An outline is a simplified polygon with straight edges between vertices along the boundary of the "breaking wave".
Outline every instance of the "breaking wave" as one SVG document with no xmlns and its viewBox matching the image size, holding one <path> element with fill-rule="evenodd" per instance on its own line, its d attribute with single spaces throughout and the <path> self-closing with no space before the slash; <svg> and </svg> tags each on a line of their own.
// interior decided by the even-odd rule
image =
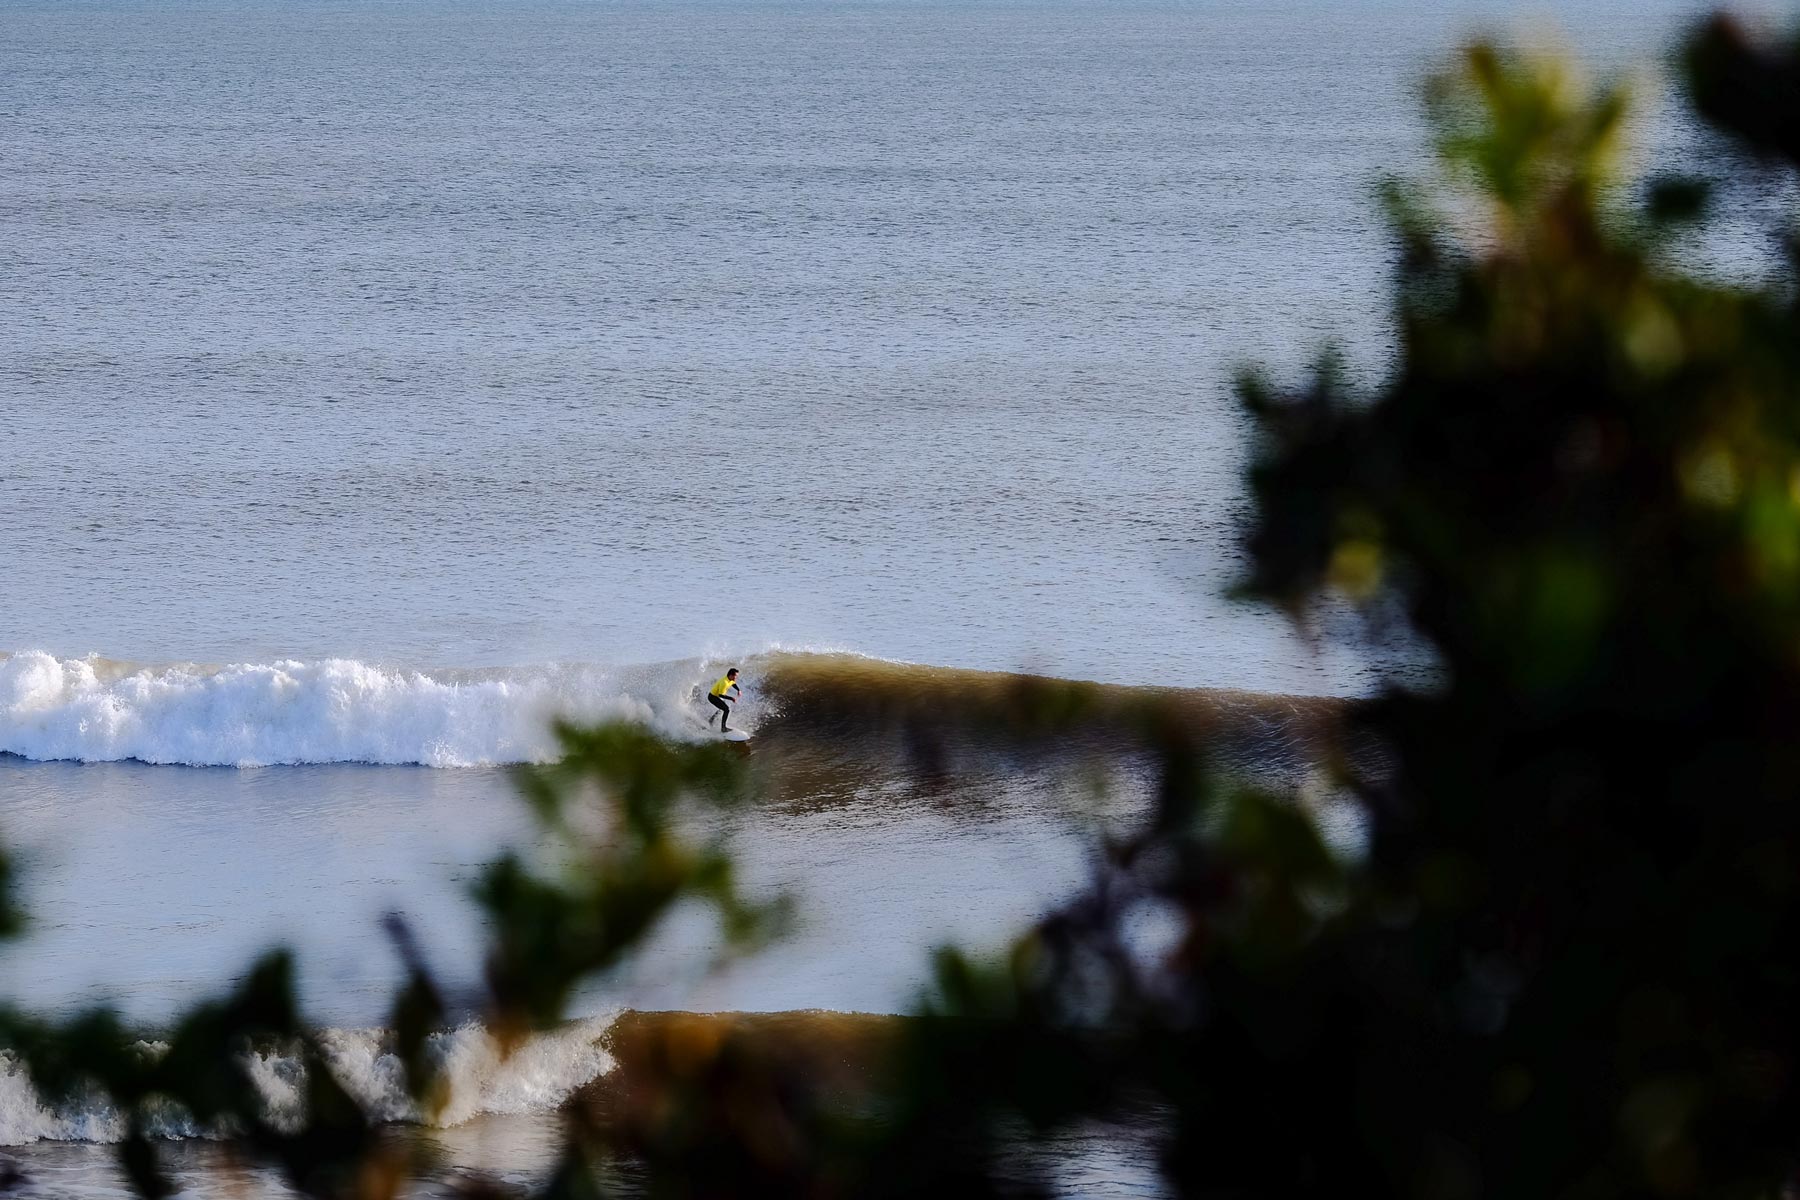
<svg viewBox="0 0 1800 1200">
<path fill-rule="evenodd" d="M 0 658 L 0 751 L 35 760 L 121 761 L 202 766 L 251 766 L 349 762 L 450 767 L 544 761 L 556 753 L 550 718 L 635 720 L 680 736 L 694 727 L 693 687 L 716 665 L 700 659 L 635 668 L 570 665 L 483 670 L 429 671 L 384 667 L 347 659 L 210 665 L 186 664 L 145 665 L 23 651 Z"/>
<path fill-rule="evenodd" d="M 1014 674 L 901 663 L 840 652 L 771 649 L 730 660 L 697 658 L 630 667 L 566 664 L 508 668 L 419 670 L 337 659 L 217 665 L 124 663 L 97 657 L 61 658 L 37 650 L 0 655 L 0 752 L 35 760 L 122 761 L 198 766 L 255 766 L 354 763 L 456 767 L 547 761 L 557 754 L 552 719 L 636 721 L 675 738 L 701 737 L 706 731 L 698 687 L 732 663 L 744 666 L 749 681 L 736 726 L 841 744 L 900 732 L 909 744 L 972 736 L 1009 741 L 1019 736 L 1061 737 L 1078 728 L 1087 736 L 1133 744 L 1157 721 L 1271 747 L 1305 738 L 1341 710 L 1339 700 L 1223 691 L 1089 684 Z"/>
<path fill-rule="evenodd" d="M 458 1125 L 480 1115 L 553 1110 L 569 1100 L 578 1090 L 613 1069 L 615 1059 L 602 1043 L 614 1017 L 581 1020 L 533 1037 L 507 1055 L 485 1029 L 473 1024 L 432 1036 L 431 1051 L 446 1089 L 443 1105 L 434 1113 L 421 1113 L 407 1094 L 403 1070 L 387 1035 L 377 1030 L 327 1030 L 318 1039 L 330 1072 L 372 1119 L 384 1122 L 426 1123 L 442 1127 Z M 18 1146 L 40 1141 L 117 1142 L 127 1135 L 125 1116 L 97 1095 L 50 1102 L 35 1091 L 21 1063 L 0 1051 L 0 1145 Z M 270 1121 L 277 1126 L 296 1127 L 304 1115 L 305 1068 L 295 1055 L 253 1052 L 246 1060 Z M 229 1137 L 231 1130 L 203 1127 L 173 1104 L 154 1114 L 147 1132 L 161 1138 Z M 145 1051 L 155 1054 L 165 1047 L 146 1042 Z"/>
</svg>

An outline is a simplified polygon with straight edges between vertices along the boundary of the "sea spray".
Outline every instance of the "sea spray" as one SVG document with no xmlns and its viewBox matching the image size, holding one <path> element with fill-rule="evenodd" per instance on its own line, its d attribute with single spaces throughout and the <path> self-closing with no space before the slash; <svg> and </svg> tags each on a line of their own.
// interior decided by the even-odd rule
<svg viewBox="0 0 1800 1200">
<path fill-rule="evenodd" d="M 611 1070 L 615 1061 L 601 1043 L 613 1017 L 583 1019 L 531 1037 L 508 1055 L 485 1029 L 473 1024 L 433 1035 L 429 1051 L 446 1086 L 444 1104 L 434 1113 L 422 1113 L 408 1095 L 403 1068 L 386 1033 L 379 1030 L 325 1030 L 317 1039 L 331 1074 L 375 1121 L 457 1126 L 480 1115 L 551 1111 L 568 1100 L 578 1089 Z M 115 1142 L 127 1135 L 127 1119 L 102 1096 L 91 1092 L 49 1101 L 33 1088 L 21 1062 L 0 1052 L 0 1145 L 17 1146 L 39 1141 Z M 264 1117 L 279 1128 L 297 1128 L 303 1117 L 306 1066 L 291 1052 L 257 1051 L 247 1054 L 244 1062 L 264 1106 Z M 163 1138 L 226 1137 L 231 1130 L 203 1127 L 177 1105 L 154 1106 L 148 1125 L 150 1135 Z M 156 1055 L 167 1049 L 159 1043 L 142 1043 L 143 1052 Z"/>
<path fill-rule="evenodd" d="M 687 729 L 690 692 L 704 670 L 696 661 L 625 670 L 573 665 L 464 671 L 426 671 L 383 667 L 348 659 L 280 660 L 266 663 L 135 665 L 22 651 L 0 660 L 0 751 L 36 760 L 122 761 L 203 766 L 251 766 L 346 762 L 449 767 L 543 761 L 555 755 L 551 718 L 634 719 L 679 735 Z"/>
</svg>

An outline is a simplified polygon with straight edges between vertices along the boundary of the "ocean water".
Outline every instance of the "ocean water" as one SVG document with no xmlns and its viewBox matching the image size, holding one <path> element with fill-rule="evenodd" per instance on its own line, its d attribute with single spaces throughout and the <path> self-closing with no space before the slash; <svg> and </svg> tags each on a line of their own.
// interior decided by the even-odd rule
<svg viewBox="0 0 1800 1200">
<path fill-rule="evenodd" d="M 1545 35 L 1546 13 L 1509 4 L 1372 0 L 1188 3 L 639 2 L 226 0 L 0 3 L 0 832 L 26 850 L 33 934 L 1 957 L 0 993 L 52 1010 L 107 998 L 152 1024 L 277 940 L 300 949 L 309 1012 L 344 1032 L 377 1024 L 397 971 L 377 918 L 400 910 L 452 980 L 472 981 L 480 934 L 461 892 L 478 863 L 531 834 L 503 767 L 548 756 L 550 716 L 625 717 L 690 737 L 692 684 L 785 648 L 1148 685 L 1344 696 L 1369 689 L 1381 662 L 1297 637 L 1278 616 L 1220 598 L 1237 571 L 1245 439 L 1230 380 L 1250 362 L 1291 377 L 1329 340 L 1365 381 L 1387 369 L 1387 245 L 1370 193 L 1378 174 L 1425 167 L 1415 85 L 1457 40 L 1487 29 Z M 585 999 L 584 1018 L 623 1009 L 902 1011 L 935 943 L 996 944 L 1082 880 L 1094 838 L 1067 794 L 1030 766 L 1002 762 L 951 796 L 841 769 L 744 817 L 737 832 L 754 885 L 797 892 L 804 920 L 792 939 L 758 959 L 706 973 L 707 930 L 679 925 L 634 976 Z M 1562 38 L 1605 70 L 1636 70 L 1645 153 L 1684 163 L 1704 144 L 1656 69 L 1695 5 L 1584 0 L 1555 7 Z M 1690 261 L 1741 278 L 1769 269 L 1757 224 L 1783 197 L 1752 180 Z M 605 1067 L 591 1038 L 577 1038 L 526 1087 L 468 1111 L 547 1108 Z M 105 1114 L 46 1115 L 0 1071 L 0 1141 L 106 1136 Z M 33 1160 L 77 1195 L 108 1186 L 74 1151 Z"/>
<path fill-rule="evenodd" d="M 1357 663 L 1321 660 L 1276 621 L 1217 599 L 1234 570 L 1243 440 L 1228 382 L 1248 362 L 1293 372 L 1331 338 L 1371 373 L 1384 364 L 1386 244 L 1369 192 L 1376 174 L 1421 162 L 1414 86 L 1434 57 L 1471 29 L 1529 24 L 1508 6 L 1376 2 L 1107 5 L 215 3 L 6 3 L 0 10 L 1 398 L 7 429 L 0 492 L 9 550 L 0 647 L 151 662 L 351 657 L 409 666 L 466 667 L 572 660 L 630 664 L 779 643 L 1115 680 L 1319 691 L 1357 686 Z M 1568 38 L 1604 63 L 1654 61 L 1689 5 L 1593 3 L 1557 7 Z"/>
</svg>

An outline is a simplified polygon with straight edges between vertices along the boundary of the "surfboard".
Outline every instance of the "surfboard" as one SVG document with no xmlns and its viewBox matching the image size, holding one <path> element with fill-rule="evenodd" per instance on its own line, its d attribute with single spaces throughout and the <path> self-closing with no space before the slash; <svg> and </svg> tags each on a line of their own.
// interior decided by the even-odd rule
<svg viewBox="0 0 1800 1200">
<path fill-rule="evenodd" d="M 728 730 L 723 735 L 724 740 L 731 742 L 746 742 L 750 739 L 751 735 L 747 732 L 740 730 Z"/>
</svg>

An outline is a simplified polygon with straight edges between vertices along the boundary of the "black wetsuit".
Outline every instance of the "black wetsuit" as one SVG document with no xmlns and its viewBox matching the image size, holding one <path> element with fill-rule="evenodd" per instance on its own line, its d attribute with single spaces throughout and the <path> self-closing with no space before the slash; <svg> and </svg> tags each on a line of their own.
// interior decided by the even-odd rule
<svg viewBox="0 0 1800 1200">
<path fill-rule="evenodd" d="M 712 705 L 720 710 L 723 715 L 720 725 L 722 731 L 727 731 L 731 706 L 722 696 L 709 694 L 707 698 Z"/>
</svg>

